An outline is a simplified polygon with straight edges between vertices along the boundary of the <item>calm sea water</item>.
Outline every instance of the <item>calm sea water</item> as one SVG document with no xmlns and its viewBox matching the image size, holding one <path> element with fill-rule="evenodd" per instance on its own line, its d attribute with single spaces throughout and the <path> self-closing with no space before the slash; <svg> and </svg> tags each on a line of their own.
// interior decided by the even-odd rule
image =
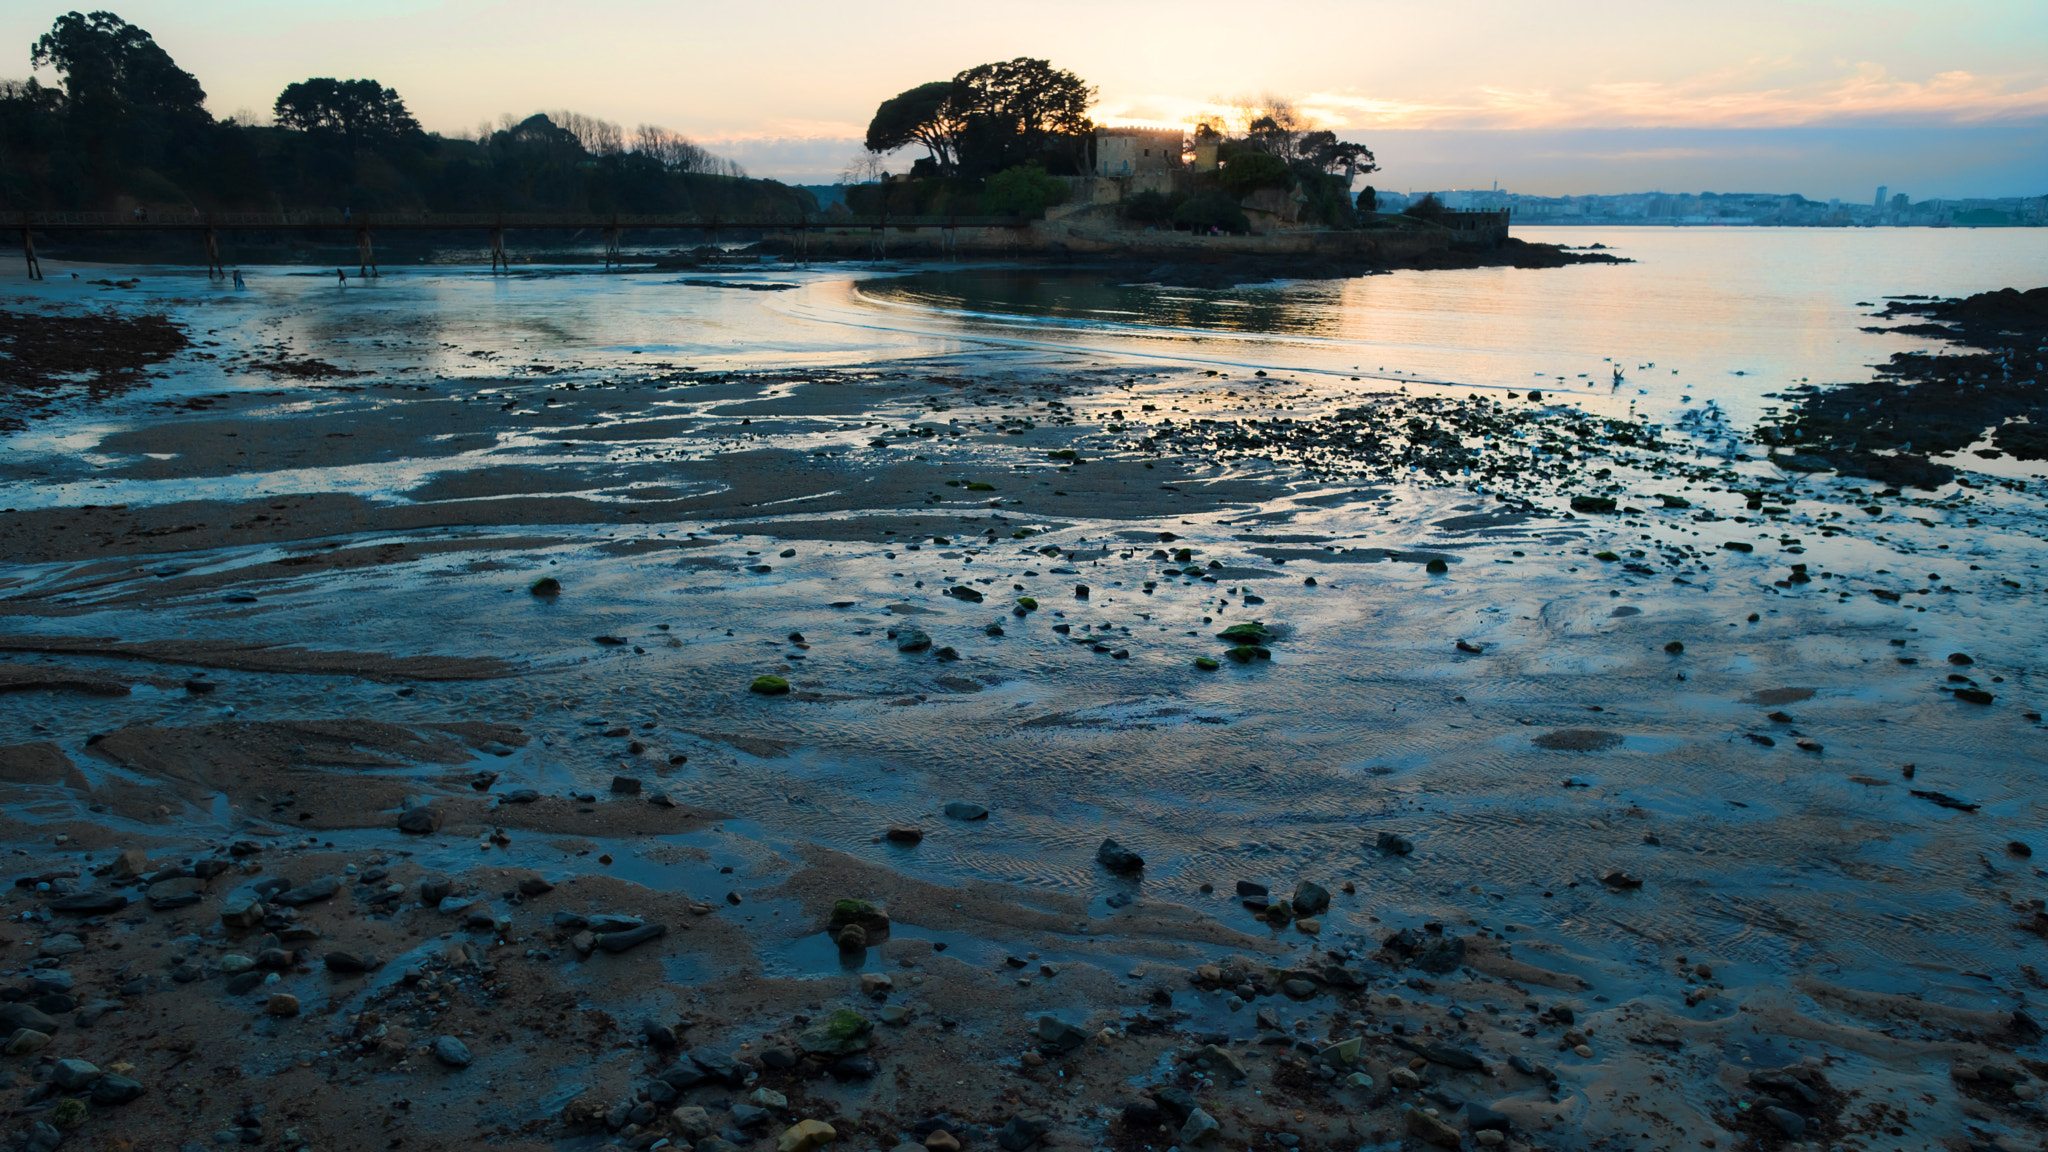
<svg viewBox="0 0 2048 1152">
<path fill-rule="evenodd" d="M 1653 414 L 1715 398 L 1739 420 L 1755 416 L 1763 394 L 1793 382 L 1866 379 L 1869 366 L 1923 340 L 1860 331 L 1887 294 L 1955 295 L 2048 283 L 2048 230 L 1838 230 L 1554 228 L 1516 230 L 1524 239 L 1574 245 L 1604 244 L 1636 264 L 1536 270 L 1406 271 L 1355 280 L 1304 282 L 1219 292 L 1106 286 L 1100 275 L 974 271 L 944 272 L 860 283 L 839 315 L 871 309 L 902 330 L 1054 346 L 1165 361 L 1518 389 L 1534 386 L 1608 395 L 1615 363 L 1628 377 L 1620 391 Z"/>
</svg>

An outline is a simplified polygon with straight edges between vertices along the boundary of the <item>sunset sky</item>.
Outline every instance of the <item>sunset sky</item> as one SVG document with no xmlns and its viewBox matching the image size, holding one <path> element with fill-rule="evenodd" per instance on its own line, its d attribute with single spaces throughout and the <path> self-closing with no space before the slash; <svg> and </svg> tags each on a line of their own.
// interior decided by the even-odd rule
<svg viewBox="0 0 2048 1152">
<path fill-rule="evenodd" d="M 1500 186 L 1542 194 L 1661 190 L 1755 190 L 1867 199 L 1878 182 L 1922 197 L 2048 194 L 2048 3 L 2037 0 L 1948 0 L 1935 4 L 1738 0 L 1547 5 L 1489 0 L 1384 3 L 1295 0 L 1285 5 L 1117 0 L 961 6 L 876 0 L 861 4 L 367 0 L 123 0 L 113 10 L 146 29 L 205 86 L 215 115 L 266 111 L 284 84 L 311 76 L 372 77 L 399 90 L 428 129 L 463 135 L 502 116 L 561 106 L 626 124 L 656 123 L 688 133 L 766 176 L 828 182 L 850 157 L 878 100 L 989 59 L 1044 56 L 1099 86 L 1098 120 L 1179 123 L 1221 98 L 1270 92 L 1290 96 L 1322 123 L 1376 149 L 1384 187 Z M 0 11 L 0 77 L 27 77 L 29 45 L 63 9 L 17 0 Z"/>
</svg>

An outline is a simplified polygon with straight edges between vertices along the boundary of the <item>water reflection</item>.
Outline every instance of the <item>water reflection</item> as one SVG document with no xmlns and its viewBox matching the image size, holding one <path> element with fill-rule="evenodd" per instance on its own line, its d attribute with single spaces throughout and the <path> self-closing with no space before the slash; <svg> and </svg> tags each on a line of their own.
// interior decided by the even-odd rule
<svg viewBox="0 0 2048 1152">
<path fill-rule="evenodd" d="M 949 312 L 1196 329 L 1224 332 L 1310 336 L 1335 335 L 1342 315 L 1342 291 L 1328 282 L 1244 287 L 1223 291 L 1117 284 L 1107 272 L 977 271 L 926 273 L 867 285 L 864 292 L 871 298 Z"/>
</svg>

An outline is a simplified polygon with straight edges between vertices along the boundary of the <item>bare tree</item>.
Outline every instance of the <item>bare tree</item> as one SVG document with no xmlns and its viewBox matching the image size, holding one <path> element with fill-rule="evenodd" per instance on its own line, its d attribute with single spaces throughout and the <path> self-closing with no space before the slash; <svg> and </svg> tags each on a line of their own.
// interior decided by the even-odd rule
<svg viewBox="0 0 2048 1152">
<path fill-rule="evenodd" d="M 880 182 L 887 174 L 882 165 L 883 158 L 882 154 L 863 149 L 852 157 L 840 174 L 837 183 L 844 185 L 854 185 Z"/>
<path fill-rule="evenodd" d="M 746 178 L 746 171 L 735 162 L 715 155 L 681 135 L 657 125 L 642 124 L 636 129 L 632 139 L 632 151 L 657 160 L 665 169 L 675 172 Z"/>
<path fill-rule="evenodd" d="M 619 125 L 594 117 L 566 110 L 545 113 L 554 124 L 575 136 L 586 152 L 600 156 L 618 154 L 626 150 L 624 133 Z"/>
</svg>

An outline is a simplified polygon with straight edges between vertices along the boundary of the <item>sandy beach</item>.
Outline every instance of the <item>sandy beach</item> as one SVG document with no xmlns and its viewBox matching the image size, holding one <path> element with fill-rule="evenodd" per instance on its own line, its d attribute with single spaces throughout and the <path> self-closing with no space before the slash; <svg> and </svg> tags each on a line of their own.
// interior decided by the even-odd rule
<svg viewBox="0 0 2048 1152">
<path fill-rule="evenodd" d="M 9 296 L 8 316 L 62 316 L 85 345 L 118 313 L 128 351 L 102 360 L 41 348 L 43 388 L 12 394 L 0 482 L 0 838 L 17 858 L 0 934 L 13 1131 L 94 1148 L 814 1149 L 938 1149 L 2039 1149 L 2043 1136 L 2042 816 L 2043 486 L 2025 434 L 1917 448 L 1946 477 L 1857 474 L 1915 451 L 1826 405 L 1829 446 L 1770 442 L 1714 404 L 1657 411 L 1615 386 L 1465 387 L 1272 367 L 1213 367 L 957 338 L 836 363 L 768 327 L 749 367 L 562 338 L 555 361 L 471 338 L 492 319 L 421 314 L 366 334 L 301 302 L 226 313 L 181 282 L 146 298 Z M 1972 363 L 1904 364 L 1902 378 L 1990 390 L 1993 423 L 2038 402 L 2040 329 L 1933 333 Z"/>
</svg>

